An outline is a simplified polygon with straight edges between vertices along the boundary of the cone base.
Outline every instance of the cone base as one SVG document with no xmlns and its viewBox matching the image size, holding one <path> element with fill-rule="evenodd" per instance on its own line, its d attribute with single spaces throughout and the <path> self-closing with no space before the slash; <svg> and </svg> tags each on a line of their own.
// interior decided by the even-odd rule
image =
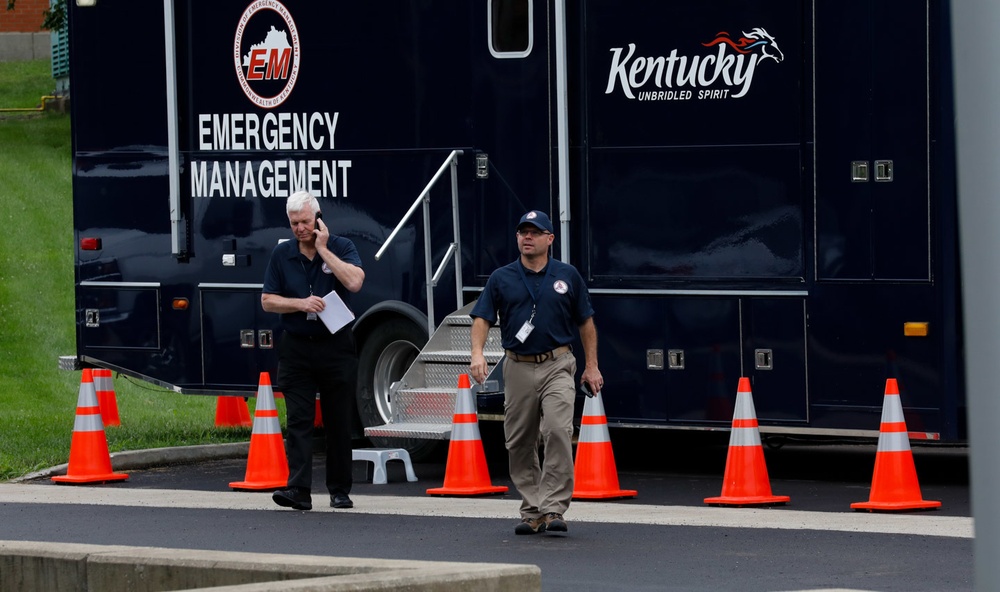
<svg viewBox="0 0 1000 592">
<path fill-rule="evenodd" d="M 429 495 L 456 496 L 484 495 L 493 494 L 504 493 L 508 491 L 508 487 L 504 486 L 484 486 L 480 487 L 474 487 L 462 488 L 446 487 L 427 489 L 426 492 Z"/>
<path fill-rule="evenodd" d="M 784 504 L 790 502 L 790 496 L 748 496 L 744 497 L 724 496 L 717 497 L 705 498 L 704 503 L 711 505 L 734 506 L 744 506 L 773 505 Z"/>
<path fill-rule="evenodd" d="M 916 500 L 918 501 L 900 502 L 860 502 L 851 504 L 851 508 L 857 510 L 880 511 L 898 511 L 936 509 L 942 506 L 941 501 L 923 500 Z"/>
<path fill-rule="evenodd" d="M 255 482 L 245 482 L 233 482 L 229 483 L 229 487 L 235 490 L 242 491 L 278 490 L 287 487 L 287 481 Z"/>
<path fill-rule="evenodd" d="M 571 499 L 609 499 L 632 498 L 637 497 L 637 490 L 606 490 L 603 491 L 574 492 Z"/>
<path fill-rule="evenodd" d="M 129 475 L 122 473 L 105 473 L 107 474 L 76 476 L 70 476 L 68 475 L 52 477 L 51 480 L 57 483 L 73 484 L 98 483 L 120 481 L 128 479 Z"/>
</svg>

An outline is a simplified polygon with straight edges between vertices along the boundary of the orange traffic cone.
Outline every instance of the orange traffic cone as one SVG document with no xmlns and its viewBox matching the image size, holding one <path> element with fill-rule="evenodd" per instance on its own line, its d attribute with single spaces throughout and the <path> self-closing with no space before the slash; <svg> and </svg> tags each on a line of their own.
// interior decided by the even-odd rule
<svg viewBox="0 0 1000 592">
<path fill-rule="evenodd" d="M 711 505 L 744 506 L 782 504 L 790 501 L 790 496 L 773 496 L 770 486 L 752 396 L 749 378 L 740 377 L 727 457 L 722 494 L 718 497 L 705 498 L 704 502 Z"/>
<path fill-rule="evenodd" d="M 896 379 L 891 378 L 886 381 L 884 401 L 873 477 L 869 501 L 852 503 L 851 508 L 859 510 L 886 511 L 933 509 L 941 507 L 941 502 L 923 500 L 919 486 L 905 422 Z"/>
<path fill-rule="evenodd" d="M 92 374 L 104 426 L 119 426 L 121 425 L 113 383 L 112 372 L 110 369 L 93 369 Z"/>
<path fill-rule="evenodd" d="M 601 499 L 635 497 L 638 491 L 620 489 L 606 416 L 600 391 L 592 397 L 587 397 L 585 401 L 574 469 L 574 484 L 573 499 Z"/>
<path fill-rule="evenodd" d="M 231 482 L 229 486 L 235 490 L 270 490 L 286 487 L 289 474 L 289 469 L 285 453 L 281 429 L 269 375 L 267 372 L 261 372 L 260 377 L 249 450 L 245 480 L 241 482 Z"/>
<path fill-rule="evenodd" d="M 458 381 L 458 387 L 453 424 L 446 465 L 446 472 L 443 487 L 428 489 L 426 494 L 459 496 L 503 493 L 509 489 L 505 486 L 493 486 L 491 483 L 479 429 L 476 410 L 471 392 L 471 383 L 467 374 L 460 374 Z"/>
<path fill-rule="evenodd" d="M 122 473 L 113 473 L 111 465 L 110 457 L 91 369 L 83 369 L 80 386 L 67 473 L 65 476 L 56 476 L 51 479 L 57 483 L 76 484 L 125 480 L 129 475 Z"/>
<path fill-rule="evenodd" d="M 215 427 L 251 427 L 252 423 L 246 400 L 241 397 L 235 396 L 218 396 L 215 419 Z"/>
</svg>

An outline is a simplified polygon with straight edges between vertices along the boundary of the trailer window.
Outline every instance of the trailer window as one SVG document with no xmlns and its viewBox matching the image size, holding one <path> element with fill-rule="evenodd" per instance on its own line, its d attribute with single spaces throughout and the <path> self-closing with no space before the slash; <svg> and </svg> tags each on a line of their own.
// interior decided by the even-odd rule
<svg viewBox="0 0 1000 592">
<path fill-rule="evenodd" d="M 491 54 L 498 58 L 514 58 L 525 57 L 530 53 L 533 41 L 532 28 L 532 0 L 489 0 L 489 37 Z"/>
</svg>

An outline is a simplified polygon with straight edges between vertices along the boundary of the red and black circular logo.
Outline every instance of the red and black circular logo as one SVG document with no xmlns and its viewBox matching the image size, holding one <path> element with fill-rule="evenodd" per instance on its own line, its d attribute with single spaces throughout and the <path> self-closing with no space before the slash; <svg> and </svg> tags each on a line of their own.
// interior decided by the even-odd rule
<svg viewBox="0 0 1000 592">
<path fill-rule="evenodd" d="M 237 76 L 243 92 L 254 104 L 267 109 L 275 108 L 287 99 L 295 85 L 300 65 L 300 41 L 295 23 L 286 7 L 276 0 L 255 0 L 244 11 L 237 26 L 234 44 L 234 59 Z"/>
</svg>

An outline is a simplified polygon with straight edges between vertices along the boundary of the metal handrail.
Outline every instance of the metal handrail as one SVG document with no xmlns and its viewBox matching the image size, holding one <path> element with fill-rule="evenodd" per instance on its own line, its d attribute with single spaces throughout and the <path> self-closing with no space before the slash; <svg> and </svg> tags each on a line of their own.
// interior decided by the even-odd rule
<svg viewBox="0 0 1000 592">
<path fill-rule="evenodd" d="M 433 291 L 446 267 L 449 257 L 454 257 L 456 284 L 456 303 L 462 305 L 462 283 L 459 220 L 458 209 L 458 186 L 457 169 L 458 157 L 464 153 L 462 150 L 453 150 L 421 192 L 375 255 L 375 260 L 378 262 L 388 247 L 419 207 L 423 205 L 424 249 L 427 309 L 428 336 L 434 333 L 434 304 Z M 437 270 L 432 275 L 431 248 L 430 203 L 430 191 L 450 165 L 451 172 L 453 241 L 450 245 Z"/>
</svg>

